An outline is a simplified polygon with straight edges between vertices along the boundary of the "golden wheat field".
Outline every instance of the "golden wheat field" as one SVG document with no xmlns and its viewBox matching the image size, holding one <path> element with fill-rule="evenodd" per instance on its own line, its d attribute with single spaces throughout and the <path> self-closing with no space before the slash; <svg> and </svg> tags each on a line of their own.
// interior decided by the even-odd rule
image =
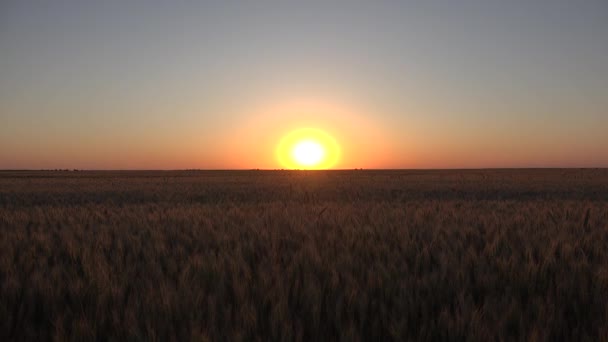
<svg viewBox="0 0 608 342">
<path fill-rule="evenodd" d="M 212 341 L 427 340 L 608 340 L 608 169 L 554 170 L 338 171 L 126 171 L 120 172 L 0 171 L 0 338 L 4 340 L 126 340 L 157 341 L 208 340 Z"/>
</svg>

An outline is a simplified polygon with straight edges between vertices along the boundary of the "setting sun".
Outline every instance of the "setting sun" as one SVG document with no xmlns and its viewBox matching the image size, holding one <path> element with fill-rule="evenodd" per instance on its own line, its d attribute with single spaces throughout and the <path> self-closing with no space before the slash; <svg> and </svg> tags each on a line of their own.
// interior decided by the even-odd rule
<svg viewBox="0 0 608 342">
<path fill-rule="evenodd" d="M 316 129 L 306 128 L 294 131 L 285 136 L 281 141 L 277 149 L 277 157 L 281 165 L 286 168 L 293 169 L 328 169 L 335 165 L 338 161 L 340 154 L 340 149 L 336 141 L 330 135 L 323 131 Z"/>
<path fill-rule="evenodd" d="M 323 146 L 317 142 L 309 140 L 298 142 L 293 149 L 293 157 L 300 165 L 308 167 L 314 166 L 320 163 L 324 157 L 325 153 Z"/>
</svg>

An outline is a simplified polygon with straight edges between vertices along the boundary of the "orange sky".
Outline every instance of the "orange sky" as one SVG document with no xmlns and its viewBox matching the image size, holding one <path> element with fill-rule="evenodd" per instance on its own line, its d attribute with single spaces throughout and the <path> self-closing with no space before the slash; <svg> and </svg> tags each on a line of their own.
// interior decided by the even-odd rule
<svg viewBox="0 0 608 342">
<path fill-rule="evenodd" d="M 478 168 L 505 167 L 608 167 L 608 1 L 577 2 L 561 0 L 525 2 L 469 0 L 457 5 L 450 2 L 370 2 L 343 4 L 312 1 L 276 3 L 193 2 L 167 6 L 159 3 L 141 4 L 119 1 L 78 2 L 60 0 L 49 2 L 9 1 L 0 8 L 0 169 L 45 169 L 66 168 L 89 169 L 271 169 L 283 167 L 274 152 L 284 135 L 301 128 L 319 129 L 334 137 L 342 150 L 335 168 Z"/>
</svg>

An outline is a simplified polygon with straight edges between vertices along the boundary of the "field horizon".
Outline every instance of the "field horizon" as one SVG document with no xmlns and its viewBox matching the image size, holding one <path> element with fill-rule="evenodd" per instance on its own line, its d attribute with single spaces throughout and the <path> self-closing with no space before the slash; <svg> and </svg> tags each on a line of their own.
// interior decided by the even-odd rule
<svg viewBox="0 0 608 342">
<path fill-rule="evenodd" d="M 498 170 L 327 170 L 305 171 L 280 170 L 200 171 L 0 171 L 0 336 L 5 340 L 389 340 L 608 340 L 608 169 L 502 169 Z"/>
<path fill-rule="evenodd" d="M 167 169 L 157 169 L 153 168 L 149 169 L 125 168 L 127 169 L 115 168 L 102 169 L 70 168 L 62 168 L 38 169 L 34 168 L 14 169 L 8 168 L 4 169 L 0 169 L 0 172 L 197 172 L 240 171 L 301 171 L 320 172 L 343 171 L 475 171 L 477 170 L 482 171 L 535 170 L 606 170 L 608 167 L 604 166 L 579 166 L 565 167 L 561 166 L 553 167 L 473 167 L 469 168 L 465 167 L 455 168 L 362 168 L 342 168 L 320 169 L 298 169 L 276 168 L 189 168 Z"/>
</svg>

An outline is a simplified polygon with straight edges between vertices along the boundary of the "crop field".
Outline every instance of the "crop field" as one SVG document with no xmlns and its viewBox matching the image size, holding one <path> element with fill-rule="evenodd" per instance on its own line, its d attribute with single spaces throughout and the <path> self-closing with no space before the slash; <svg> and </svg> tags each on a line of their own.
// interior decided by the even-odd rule
<svg viewBox="0 0 608 342">
<path fill-rule="evenodd" d="M 0 340 L 37 340 L 235 341 L 404 340 L 548 340 L 589 341 L 608 340 L 608 169 L 535 169 L 527 170 L 493 170 L 203 171 L 0 171 Z"/>
</svg>

